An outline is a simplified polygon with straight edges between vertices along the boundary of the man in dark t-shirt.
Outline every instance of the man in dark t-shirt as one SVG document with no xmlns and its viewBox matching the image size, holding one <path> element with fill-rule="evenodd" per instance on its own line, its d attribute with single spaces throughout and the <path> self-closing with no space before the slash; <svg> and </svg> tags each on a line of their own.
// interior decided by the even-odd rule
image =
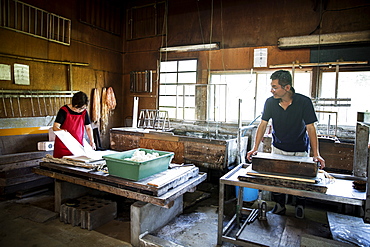
<svg viewBox="0 0 370 247">
<path fill-rule="evenodd" d="M 265 103 L 261 121 L 258 127 L 255 139 L 254 147 L 247 153 L 247 158 L 250 162 L 253 155 L 256 155 L 259 146 L 265 133 L 269 120 L 272 119 L 272 134 L 273 138 L 272 147 L 272 153 L 285 155 L 302 156 L 309 156 L 311 147 L 313 155 L 313 160 L 320 163 L 321 169 L 325 167 L 325 160 L 321 157 L 319 152 L 318 141 L 315 124 L 317 119 L 311 99 L 301 94 L 296 93 L 292 85 L 292 78 L 289 71 L 280 70 L 275 72 L 271 76 L 271 92 L 273 96 L 267 99 Z M 276 205 L 273 210 L 274 213 L 281 214 L 285 214 L 285 194 L 272 194 L 275 199 Z M 297 217 L 297 209 L 296 214 Z"/>
</svg>

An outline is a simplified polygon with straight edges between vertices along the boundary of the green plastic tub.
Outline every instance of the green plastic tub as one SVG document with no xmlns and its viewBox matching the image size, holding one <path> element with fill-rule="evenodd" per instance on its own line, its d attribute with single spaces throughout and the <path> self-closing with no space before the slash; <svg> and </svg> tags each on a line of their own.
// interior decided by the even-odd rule
<svg viewBox="0 0 370 247">
<path fill-rule="evenodd" d="M 115 176 L 136 181 L 150 176 L 163 171 L 167 170 L 172 159 L 175 153 L 171 152 L 168 152 L 140 148 L 131 150 L 103 156 L 106 161 L 107 166 L 109 174 Z M 139 162 L 135 161 L 125 160 L 127 158 L 131 158 L 136 150 L 145 151 L 145 154 L 150 153 L 158 153 L 159 157 L 146 161 Z"/>
</svg>

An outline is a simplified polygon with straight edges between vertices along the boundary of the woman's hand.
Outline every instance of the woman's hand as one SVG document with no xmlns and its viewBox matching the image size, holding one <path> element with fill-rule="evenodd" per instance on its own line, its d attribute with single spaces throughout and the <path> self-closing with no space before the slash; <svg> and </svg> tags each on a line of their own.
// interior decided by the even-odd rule
<svg viewBox="0 0 370 247">
<path fill-rule="evenodd" d="M 96 146 L 94 142 L 90 142 L 90 146 L 95 150 L 96 150 Z"/>
</svg>

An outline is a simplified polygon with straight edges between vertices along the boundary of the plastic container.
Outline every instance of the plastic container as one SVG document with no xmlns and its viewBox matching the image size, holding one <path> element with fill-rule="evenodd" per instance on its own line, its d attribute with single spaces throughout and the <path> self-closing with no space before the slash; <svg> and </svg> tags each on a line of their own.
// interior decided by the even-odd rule
<svg viewBox="0 0 370 247">
<path fill-rule="evenodd" d="M 107 166 L 109 174 L 115 176 L 136 181 L 150 176 L 163 171 L 167 170 L 170 163 L 174 155 L 174 152 L 169 152 L 161 151 L 139 148 L 140 149 L 135 149 L 104 156 L 103 157 L 106 161 Z M 136 150 L 145 151 L 145 153 L 158 153 L 160 157 L 146 161 L 140 162 L 125 160 L 127 158 L 131 158 Z"/>
<path fill-rule="evenodd" d="M 258 194 L 259 190 L 258 189 L 248 188 L 244 187 L 243 190 L 243 201 L 248 202 L 254 201 L 258 199 Z M 235 186 L 236 192 L 236 197 L 238 197 L 239 193 L 239 186 Z"/>
</svg>

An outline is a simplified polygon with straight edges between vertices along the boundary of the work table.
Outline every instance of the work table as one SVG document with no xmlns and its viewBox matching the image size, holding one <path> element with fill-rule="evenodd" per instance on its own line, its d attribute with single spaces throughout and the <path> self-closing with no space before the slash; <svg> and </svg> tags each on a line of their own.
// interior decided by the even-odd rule
<svg viewBox="0 0 370 247">
<path fill-rule="evenodd" d="M 146 202 L 163 207 L 168 207 L 169 203 L 193 188 L 205 180 L 207 175 L 206 173 L 198 173 L 199 169 L 195 166 L 181 167 L 173 168 L 138 181 L 134 181 L 112 176 L 107 173 L 100 171 L 67 165 L 53 163 L 51 162 L 41 162 L 39 167 L 33 169 L 35 173 L 53 178 L 70 183 L 122 196 L 144 202 Z M 62 201 L 69 196 L 56 193 L 56 212 L 59 212 L 58 204 L 60 206 Z M 160 180 L 163 182 L 155 186 L 147 184 Z"/>
<path fill-rule="evenodd" d="M 338 202 L 352 205 L 363 206 L 366 199 L 366 192 L 358 191 L 352 187 L 353 180 L 339 179 L 322 180 L 317 186 L 327 186 L 325 193 L 313 191 L 309 191 L 304 189 L 298 189 L 293 186 L 289 188 L 280 186 L 278 184 L 274 185 L 269 185 L 261 183 L 256 176 L 255 181 L 252 176 L 248 182 L 239 180 L 239 176 L 244 176 L 251 170 L 251 166 L 246 164 L 241 164 L 220 178 L 219 201 L 218 226 L 218 244 L 220 244 L 224 241 L 230 242 L 239 245 L 245 245 L 250 246 L 250 243 L 234 237 L 227 236 L 227 233 L 235 222 L 237 222 L 242 212 L 242 201 L 243 189 L 244 187 L 257 189 L 261 190 L 281 193 L 327 201 Z M 225 185 L 238 186 L 240 187 L 239 193 L 239 197 L 237 205 L 237 213 L 229 223 L 224 227 L 223 221 L 224 219 L 224 209 Z M 267 217 L 274 217 L 271 214 Z"/>
</svg>

